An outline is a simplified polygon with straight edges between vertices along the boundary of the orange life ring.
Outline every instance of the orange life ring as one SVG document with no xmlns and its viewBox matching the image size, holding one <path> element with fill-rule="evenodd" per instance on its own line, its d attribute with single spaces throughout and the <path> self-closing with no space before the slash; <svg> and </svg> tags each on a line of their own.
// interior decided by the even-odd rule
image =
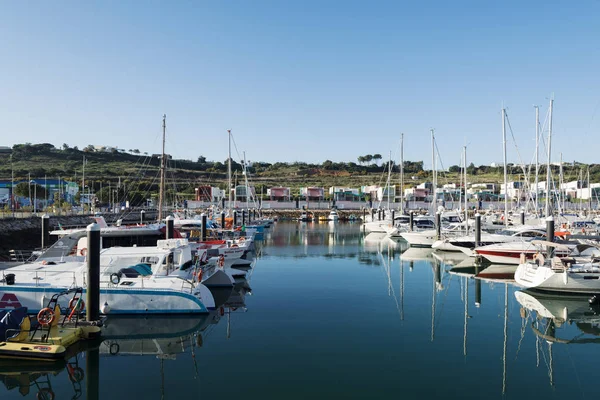
<svg viewBox="0 0 600 400">
<path fill-rule="evenodd" d="M 47 326 L 51 324 L 54 320 L 55 316 L 55 314 L 53 310 L 47 307 L 42 309 L 41 309 L 37 315 L 37 321 L 43 326 Z"/>
<path fill-rule="evenodd" d="M 76 308 L 78 309 L 75 311 L 80 311 L 84 309 L 85 305 L 84 301 L 81 299 L 77 297 L 70 300 L 69 303 L 68 308 L 72 310 Z"/>
<path fill-rule="evenodd" d="M 80 249 L 79 253 L 80 255 L 85 257 L 87 254 L 87 248 L 83 247 L 85 248 Z"/>
<path fill-rule="evenodd" d="M 233 244 L 232 243 L 231 248 L 236 248 L 239 246 L 237 244 Z"/>
<path fill-rule="evenodd" d="M 245 241 L 245 237 L 241 236 L 239 239 L 240 242 L 244 242 Z"/>
</svg>

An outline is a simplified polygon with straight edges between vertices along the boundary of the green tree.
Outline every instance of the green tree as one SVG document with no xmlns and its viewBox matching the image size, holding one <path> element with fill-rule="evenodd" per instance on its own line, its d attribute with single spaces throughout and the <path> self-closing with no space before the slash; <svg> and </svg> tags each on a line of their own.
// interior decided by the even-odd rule
<svg viewBox="0 0 600 400">
<path fill-rule="evenodd" d="M 382 159 L 382 158 L 381 154 L 374 154 L 372 157 L 372 158 L 378 165 L 378 161 Z"/>
</svg>

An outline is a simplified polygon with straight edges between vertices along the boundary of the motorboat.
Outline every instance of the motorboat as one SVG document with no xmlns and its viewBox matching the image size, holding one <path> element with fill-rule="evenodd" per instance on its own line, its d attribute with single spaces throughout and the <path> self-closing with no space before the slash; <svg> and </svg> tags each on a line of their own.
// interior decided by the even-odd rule
<svg viewBox="0 0 600 400">
<path fill-rule="evenodd" d="M 516 241 L 500 243 L 478 247 L 474 249 L 475 254 L 484 258 L 493 264 L 510 264 L 517 265 L 521 263 L 522 254 L 528 260 L 533 260 L 534 256 L 540 249 L 534 244 L 539 241 L 526 240 L 522 241 Z M 598 252 L 594 246 L 573 242 L 563 242 L 564 246 L 556 249 L 555 255 L 559 257 L 565 257 L 569 255 L 591 255 L 595 252 Z"/>
<path fill-rule="evenodd" d="M 329 221 L 337 222 L 339 220 L 339 216 L 336 210 L 331 210 L 327 218 L 328 222 Z"/>
<path fill-rule="evenodd" d="M 560 258 L 556 256 L 545 258 L 538 252 L 533 263 L 523 257 L 515 273 L 515 282 L 525 288 L 554 292 L 588 294 L 600 294 L 600 260 L 596 257 L 576 258 L 570 257 Z M 549 249 L 549 252 L 569 252 L 569 248 L 562 244 L 540 241 L 533 241 L 532 244 Z"/>
<path fill-rule="evenodd" d="M 156 248 L 135 247 L 125 248 L 116 247 L 100 250 L 100 301 L 102 314 L 168 314 L 205 313 L 214 306 L 214 300 L 208 288 L 200 282 L 194 280 L 194 264 L 192 260 L 191 249 L 186 239 L 167 239 L 158 241 Z M 20 307 L 27 307 L 29 313 L 37 313 L 50 297 L 74 286 L 82 286 L 84 294 L 87 290 L 87 266 L 86 257 L 82 255 L 69 255 L 78 242 L 78 237 L 65 237 L 58 241 L 34 262 L 3 270 L 0 281 L 0 310 L 8 310 Z M 61 308 L 65 308 L 67 304 L 60 304 Z"/>
<path fill-rule="evenodd" d="M 504 233 L 495 233 L 493 234 L 482 232 L 478 246 L 476 245 L 475 234 L 451 237 L 447 237 L 439 240 L 432 244 L 432 249 L 447 251 L 459 251 L 464 253 L 469 256 L 475 256 L 474 249 L 479 246 L 486 246 L 501 243 L 516 241 L 520 241 L 546 237 L 546 231 L 539 229 L 520 229 L 516 231 L 507 231 Z"/>
</svg>

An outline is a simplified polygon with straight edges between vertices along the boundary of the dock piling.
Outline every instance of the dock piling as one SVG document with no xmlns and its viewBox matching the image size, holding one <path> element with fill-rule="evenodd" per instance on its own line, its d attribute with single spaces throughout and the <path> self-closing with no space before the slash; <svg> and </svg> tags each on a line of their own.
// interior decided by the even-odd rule
<svg viewBox="0 0 600 400">
<path fill-rule="evenodd" d="M 165 220 L 166 224 L 166 239 L 170 239 L 174 238 L 174 219 L 172 216 L 168 216 Z"/>
<path fill-rule="evenodd" d="M 201 216 L 201 241 L 206 241 L 207 235 L 207 215 L 204 213 L 202 213 Z"/>
<path fill-rule="evenodd" d="M 45 214 L 41 216 L 41 247 L 42 249 L 49 245 L 49 215 Z"/>
<path fill-rule="evenodd" d="M 87 226 L 87 272 L 86 313 L 86 320 L 89 322 L 99 320 L 100 304 L 100 257 L 101 243 L 100 228 L 98 224 L 93 223 Z"/>
</svg>

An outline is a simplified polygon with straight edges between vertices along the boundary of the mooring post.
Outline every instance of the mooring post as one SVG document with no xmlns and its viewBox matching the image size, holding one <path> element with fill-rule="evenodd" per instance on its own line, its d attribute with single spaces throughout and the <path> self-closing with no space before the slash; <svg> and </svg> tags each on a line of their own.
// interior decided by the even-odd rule
<svg viewBox="0 0 600 400">
<path fill-rule="evenodd" d="M 436 223 L 435 221 L 436 229 L 436 234 L 438 241 L 441 237 L 441 214 L 440 212 L 436 212 Z"/>
<path fill-rule="evenodd" d="M 236 227 L 238 222 L 237 217 L 237 212 L 235 209 L 233 212 L 233 222 L 232 229 L 236 229 L 234 228 Z"/>
<path fill-rule="evenodd" d="M 477 212 L 475 215 L 475 247 L 479 247 L 481 243 L 481 215 Z"/>
<path fill-rule="evenodd" d="M 410 231 L 413 231 L 414 225 L 414 212 L 412 211 L 411 210 L 409 215 L 410 227 Z"/>
<path fill-rule="evenodd" d="M 45 214 L 41 216 L 41 248 L 43 249 L 47 246 L 49 245 L 49 215 Z"/>
<path fill-rule="evenodd" d="M 224 229 L 225 229 L 225 213 L 223 210 L 221 213 L 221 219 L 220 217 L 221 223 L 221 228 Z"/>
<path fill-rule="evenodd" d="M 207 215 L 204 213 L 202 213 L 201 216 L 201 241 L 206 241 L 207 237 Z"/>
<path fill-rule="evenodd" d="M 172 216 L 168 216 L 165 220 L 166 224 L 166 239 L 170 239 L 174 238 L 174 219 Z"/>
<path fill-rule="evenodd" d="M 378 209 L 378 220 L 381 221 L 382 217 L 382 210 L 380 209 Z"/>
<path fill-rule="evenodd" d="M 555 229 L 553 216 L 549 216 L 546 220 L 547 241 L 549 242 L 553 242 L 554 238 Z M 554 248 L 550 246 L 547 246 L 547 257 L 549 261 L 552 258 L 554 254 Z"/>
<path fill-rule="evenodd" d="M 395 214 L 395 210 L 391 210 L 391 214 L 392 226 L 394 226 Z"/>
<path fill-rule="evenodd" d="M 98 224 L 94 223 L 87 226 L 87 271 L 86 314 L 86 321 L 99 321 L 100 303 L 100 253 L 101 243 L 100 228 Z"/>
<path fill-rule="evenodd" d="M 145 220 L 145 210 L 141 210 L 140 213 L 140 223 L 143 224 L 144 224 Z"/>
<path fill-rule="evenodd" d="M 525 212 L 523 209 L 520 213 L 520 219 L 521 225 L 525 225 Z"/>
<path fill-rule="evenodd" d="M 245 225 L 246 223 L 246 210 L 242 210 L 242 225 Z"/>
</svg>

